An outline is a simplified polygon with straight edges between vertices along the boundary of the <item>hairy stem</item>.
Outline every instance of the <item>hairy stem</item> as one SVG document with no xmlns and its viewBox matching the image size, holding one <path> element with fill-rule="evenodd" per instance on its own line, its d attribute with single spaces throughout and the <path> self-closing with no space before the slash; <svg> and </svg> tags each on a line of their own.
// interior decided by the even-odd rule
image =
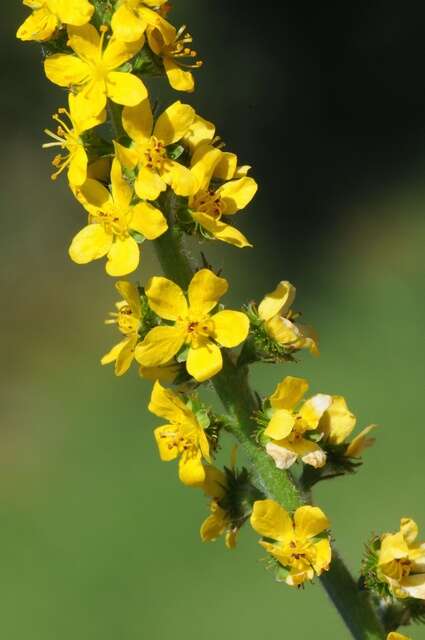
<svg viewBox="0 0 425 640">
<path fill-rule="evenodd" d="M 230 418 L 225 428 L 237 439 L 243 452 L 249 461 L 253 482 L 262 493 L 278 502 L 289 511 L 293 511 L 303 503 L 303 496 L 288 473 L 277 470 L 273 461 L 255 441 L 255 433 L 256 425 L 253 419 L 253 414 L 258 408 L 257 397 L 250 387 L 248 380 L 248 367 L 236 365 L 229 354 L 223 351 L 224 364 L 222 371 L 212 379 L 212 383 Z M 330 570 L 319 579 L 355 640 L 382 640 L 386 636 L 375 610 L 366 593 L 359 590 L 354 579 L 337 552 L 333 549 L 333 557 Z M 183 245 L 181 234 L 175 226 L 175 199 L 169 193 L 161 203 L 164 207 L 170 227 L 166 233 L 154 242 L 156 253 L 165 275 L 186 290 L 195 268 Z"/>
</svg>

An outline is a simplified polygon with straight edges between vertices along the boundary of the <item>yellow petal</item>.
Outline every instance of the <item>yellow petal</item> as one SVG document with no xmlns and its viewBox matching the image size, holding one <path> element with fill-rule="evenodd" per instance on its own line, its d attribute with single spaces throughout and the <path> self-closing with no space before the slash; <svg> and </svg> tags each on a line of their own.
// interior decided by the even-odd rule
<svg viewBox="0 0 425 640">
<path fill-rule="evenodd" d="M 289 448 L 288 441 L 286 440 L 282 440 L 278 442 L 268 442 L 265 447 L 268 455 L 274 460 L 276 468 L 284 470 L 288 469 L 296 462 L 298 458 L 298 454 Z"/>
<path fill-rule="evenodd" d="M 78 264 L 85 264 L 97 259 L 101 258 L 107 254 L 111 247 L 113 239 L 112 235 L 107 233 L 104 229 L 102 225 L 96 224 L 90 224 L 82 229 L 74 238 L 69 249 L 69 254 L 72 260 Z"/>
<path fill-rule="evenodd" d="M 274 412 L 270 421 L 264 432 L 266 436 L 275 440 L 281 440 L 286 437 L 292 432 L 296 419 L 295 415 L 284 409 L 279 409 Z"/>
<path fill-rule="evenodd" d="M 198 191 L 199 185 L 196 177 L 191 170 L 177 162 L 169 160 L 162 175 L 164 180 L 171 186 L 176 195 L 183 196 L 189 196 L 193 195 Z"/>
<path fill-rule="evenodd" d="M 225 495 L 226 487 L 227 483 L 225 474 L 221 470 L 216 467 L 212 465 L 206 465 L 205 468 L 205 479 L 201 486 L 202 489 L 207 496 L 217 499 L 221 499 Z"/>
<path fill-rule="evenodd" d="M 360 432 L 352 441 L 347 448 L 345 454 L 348 457 L 357 458 L 355 457 L 360 457 L 365 449 L 373 445 L 375 438 L 368 437 L 369 432 L 378 426 L 373 424 L 367 427 Z"/>
<path fill-rule="evenodd" d="M 126 275 L 134 271 L 138 266 L 140 258 L 140 251 L 137 243 L 132 237 L 128 237 L 123 240 L 116 238 L 108 254 L 108 260 L 105 267 L 107 274 L 113 277 L 118 277 Z"/>
<path fill-rule="evenodd" d="M 131 202 L 133 193 L 130 185 L 123 176 L 120 161 L 115 157 L 113 160 L 111 170 L 111 187 L 112 195 L 115 205 L 123 210 L 127 210 Z"/>
<path fill-rule="evenodd" d="M 234 177 L 237 167 L 237 157 L 234 153 L 226 152 L 222 152 L 220 160 L 216 167 L 214 171 L 214 177 L 226 181 L 230 180 Z"/>
<path fill-rule="evenodd" d="M 136 204 L 131 210 L 132 214 L 130 225 L 130 228 L 140 233 L 149 240 L 153 240 L 164 234 L 168 227 L 167 221 L 161 211 L 150 204 L 146 202 Z"/>
<path fill-rule="evenodd" d="M 111 71 L 118 68 L 133 57 L 144 45 L 144 39 L 142 36 L 140 39 L 134 42 L 125 43 L 121 42 L 115 38 L 111 38 L 103 54 L 103 64 L 107 69 Z"/>
<path fill-rule="evenodd" d="M 225 513 L 219 506 L 216 511 L 212 514 L 202 523 L 200 531 L 200 535 L 203 542 L 215 541 L 218 537 L 224 533 L 226 526 Z"/>
<path fill-rule="evenodd" d="M 141 316 L 141 307 L 140 296 L 138 288 L 133 284 L 129 282 L 125 281 L 118 281 L 114 284 L 117 290 L 129 306 L 132 312 L 135 317 L 140 318 Z"/>
<path fill-rule="evenodd" d="M 63 54 L 55 54 L 48 57 L 44 62 L 44 68 L 47 78 L 52 82 L 60 86 L 65 87 L 73 85 L 79 85 L 89 77 L 90 71 L 89 67 L 86 62 L 73 55 Z"/>
<path fill-rule="evenodd" d="M 184 138 L 184 142 L 187 143 L 191 150 L 193 150 L 201 144 L 210 142 L 214 139 L 215 133 L 215 125 L 196 114 L 193 122 Z"/>
<path fill-rule="evenodd" d="M 108 73 L 106 85 L 108 97 L 114 102 L 124 106 L 134 107 L 142 101 L 145 100 L 148 94 L 147 90 L 141 79 L 130 73 L 112 71 Z"/>
<path fill-rule="evenodd" d="M 236 213 L 236 212 L 245 208 L 253 198 L 258 188 L 257 182 L 249 177 L 244 177 L 237 180 L 228 182 L 218 189 L 218 193 L 221 197 L 225 207 L 224 214 L 229 215 Z"/>
<path fill-rule="evenodd" d="M 146 367 L 140 366 L 139 371 L 140 376 L 152 382 L 160 381 L 170 385 L 174 382 L 179 371 L 179 365 L 173 364 L 167 364 L 162 366 L 156 367 Z"/>
<path fill-rule="evenodd" d="M 43 7 L 38 10 L 34 11 L 24 22 L 19 28 L 16 34 L 17 38 L 23 41 L 30 41 L 32 40 L 42 42 L 50 39 L 58 26 L 58 18 L 46 8 Z"/>
<path fill-rule="evenodd" d="M 222 154 L 221 150 L 209 144 L 201 144 L 203 145 L 198 145 L 192 156 L 191 163 L 191 171 L 197 180 L 199 189 L 207 189 L 211 180 L 217 165 L 220 161 Z"/>
<path fill-rule="evenodd" d="M 180 140 L 188 131 L 195 118 L 195 111 L 191 106 L 184 104 L 177 100 L 159 116 L 154 128 L 154 135 L 158 138 L 163 141 L 166 146 L 174 143 Z"/>
<path fill-rule="evenodd" d="M 176 393 L 170 389 L 164 388 L 159 381 L 156 381 L 152 390 L 150 401 L 148 407 L 149 411 L 158 416 L 166 419 L 172 422 L 181 423 L 185 421 L 190 412 L 184 403 Z"/>
<path fill-rule="evenodd" d="M 400 525 L 400 530 L 402 534 L 408 545 L 412 545 L 416 539 L 418 535 L 418 527 L 416 523 L 413 519 L 409 518 L 401 518 Z"/>
<path fill-rule="evenodd" d="M 291 347 L 291 346 L 296 347 L 296 344 L 300 337 L 300 333 L 295 325 L 289 320 L 287 318 L 276 315 L 265 322 L 264 326 L 269 336 L 279 344 L 284 346 Z"/>
<path fill-rule="evenodd" d="M 325 451 L 316 443 L 306 439 L 302 439 L 293 443 L 292 447 L 294 451 L 301 459 L 304 464 L 307 464 L 317 469 L 322 467 L 326 464 L 327 456 Z"/>
<path fill-rule="evenodd" d="M 169 82 L 172 88 L 178 91 L 190 92 L 194 92 L 194 79 L 192 73 L 189 71 L 185 71 L 174 62 L 173 58 L 169 57 L 165 57 L 163 60 L 164 64 L 164 68 Z"/>
<path fill-rule="evenodd" d="M 193 277 L 189 286 L 188 291 L 189 306 L 192 312 L 200 317 L 206 315 L 217 305 L 219 300 L 228 291 L 228 282 L 223 278 L 217 276 L 209 269 L 204 268 L 198 271 Z"/>
<path fill-rule="evenodd" d="M 284 542 L 293 537 L 293 527 L 291 519 L 287 511 L 275 501 L 270 499 L 255 501 L 250 521 L 251 525 L 256 532 L 262 536 L 271 539 Z"/>
<path fill-rule="evenodd" d="M 79 26 L 89 22 L 94 12 L 94 6 L 87 0 L 80 0 L 76 2 L 72 0 L 64 0 L 62 3 L 58 4 L 57 11 L 61 21 L 63 24 Z"/>
<path fill-rule="evenodd" d="M 115 372 L 116 376 L 121 376 L 127 372 L 131 365 L 134 359 L 134 355 L 135 347 L 138 341 L 138 335 L 133 335 L 128 338 L 125 344 L 118 354 L 116 359 L 115 366 Z"/>
<path fill-rule="evenodd" d="M 98 210 L 102 211 L 111 201 L 111 197 L 109 192 L 104 185 L 97 181 L 89 178 L 85 182 L 78 190 L 79 201 L 84 205 L 88 205 L 96 211 Z"/>
<path fill-rule="evenodd" d="M 161 276 L 154 276 L 148 282 L 145 289 L 149 304 L 153 311 L 163 319 L 175 321 L 179 318 L 183 318 L 187 316 L 187 303 L 183 292 L 179 286 L 170 280 Z"/>
<path fill-rule="evenodd" d="M 141 167 L 139 171 L 135 184 L 135 189 L 136 193 L 140 199 L 149 200 L 156 200 L 162 191 L 166 190 L 166 184 L 162 178 L 154 171 L 147 167 Z"/>
<path fill-rule="evenodd" d="M 159 453 L 161 460 L 167 462 L 175 459 L 178 455 L 178 451 L 176 446 L 171 443 L 168 434 L 176 429 L 171 425 L 167 424 L 156 428 L 154 431 L 154 436 L 158 447 Z"/>
<path fill-rule="evenodd" d="M 185 340 L 185 333 L 178 328 L 169 326 L 159 326 L 150 330 L 143 342 L 138 344 L 135 353 L 136 360 L 144 367 L 155 367 L 168 364 L 181 348 Z"/>
<path fill-rule="evenodd" d="M 138 161 L 138 154 L 134 148 L 129 148 L 125 147 L 114 141 L 114 147 L 116 156 L 122 166 L 130 170 L 134 169 L 137 165 Z"/>
<path fill-rule="evenodd" d="M 302 406 L 299 412 L 300 416 L 306 424 L 308 429 L 316 429 L 323 414 L 329 407 L 332 401 L 332 396 L 325 394 L 317 394 L 305 402 Z"/>
<path fill-rule="evenodd" d="M 356 418 L 349 410 L 345 400 L 342 396 L 333 396 L 331 404 L 321 417 L 318 429 L 324 433 L 327 440 L 333 444 L 342 444 L 354 429 L 356 422 Z"/>
<path fill-rule="evenodd" d="M 278 384 L 274 392 L 269 399 L 273 408 L 280 409 L 293 409 L 305 394 L 308 388 L 308 382 L 304 379 L 290 376 L 286 376 L 283 381 Z"/>
<path fill-rule="evenodd" d="M 87 62 L 98 63 L 101 57 L 100 40 L 100 36 L 96 28 L 90 24 L 86 24 L 82 26 L 68 26 L 68 41 L 69 45 L 81 59 L 87 61 Z"/>
<path fill-rule="evenodd" d="M 315 571 L 317 575 L 321 575 L 322 571 L 328 571 L 332 557 L 332 551 L 330 543 L 328 538 L 324 538 L 315 544 L 316 556 L 313 565 Z"/>
<path fill-rule="evenodd" d="M 121 4 L 115 11 L 112 17 L 111 24 L 114 36 L 117 39 L 124 42 L 133 42 L 139 40 L 143 35 L 147 26 L 145 22 L 139 18 L 137 14 L 125 4 Z"/>
<path fill-rule="evenodd" d="M 279 314 L 281 315 L 285 315 L 292 305 L 296 294 L 296 289 L 289 281 L 280 281 L 274 290 L 266 295 L 258 307 L 258 312 L 261 319 L 267 321 Z"/>
<path fill-rule="evenodd" d="M 182 483 L 189 486 L 196 485 L 203 482 L 205 478 L 205 473 L 204 468 L 201 461 L 201 456 L 187 458 L 181 457 L 179 461 L 179 477 Z"/>
<path fill-rule="evenodd" d="M 386 640 L 411 640 L 408 637 L 397 632 L 390 632 L 388 635 Z"/>
<path fill-rule="evenodd" d="M 379 554 L 378 565 L 381 566 L 392 562 L 393 560 L 408 557 L 409 551 L 408 547 L 402 533 L 400 532 L 394 534 L 387 534 L 383 537 Z"/>
<path fill-rule="evenodd" d="M 126 338 L 114 346 L 113 346 L 111 350 L 101 358 L 101 363 L 102 365 L 106 365 L 116 361 L 117 358 L 119 354 L 123 347 L 127 344 L 128 338 Z"/>
<path fill-rule="evenodd" d="M 224 310 L 215 314 L 212 318 L 214 329 L 213 337 L 221 346 L 228 348 L 232 348 L 237 346 L 243 342 L 247 337 L 249 332 L 249 320 L 245 313 L 229 310 Z"/>
<path fill-rule="evenodd" d="M 188 373 L 196 380 L 199 382 L 203 382 L 214 376 L 221 370 L 223 365 L 221 352 L 218 346 L 209 341 L 205 344 L 196 348 L 191 347 L 189 350 L 186 365 Z"/>
<path fill-rule="evenodd" d="M 153 117 L 149 99 L 144 100 L 138 105 L 134 107 L 124 107 L 122 115 L 122 123 L 124 129 L 131 139 L 137 142 L 142 142 L 150 138 L 153 126 Z"/>
<path fill-rule="evenodd" d="M 81 144 L 73 154 L 69 167 L 68 174 L 68 178 L 70 183 L 76 186 L 81 186 L 85 181 L 87 177 L 87 171 L 88 159 L 87 154 L 83 146 Z"/>
<path fill-rule="evenodd" d="M 217 220 L 202 212 L 195 212 L 191 214 L 193 219 L 217 239 L 237 247 L 239 248 L 252 247 L 247 238 L 234 227 L 225 223 L 220 220 Z"/>
<path fill-rule="evenodd" d="M 330 522 L 320 508 L 307 505 L 297 509 L 294 515 L 295 535 L 299 538 L 311 539 L 330 527 Z"/>
</svg>

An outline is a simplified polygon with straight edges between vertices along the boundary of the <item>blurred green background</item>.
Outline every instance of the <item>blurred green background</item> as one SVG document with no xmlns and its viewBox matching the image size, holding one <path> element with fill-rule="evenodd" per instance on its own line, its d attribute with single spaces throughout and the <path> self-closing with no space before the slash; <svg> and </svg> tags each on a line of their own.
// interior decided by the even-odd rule
<svg viewBox="0 0 425 640">
<path fill-rule="evenodd" d="M 14 41 L 14 32 L 26 13 L 19 2 L 3 7 L 0 47 L 2 77 L 1 162 L 2 346 L 0 460 L 0 614 L 2 635 L 9 640 L 117 640 L 159 639 L 212 640 L 218 637 L 349 638 L 319 585 L 298 592 L 273 582 L 254 534 L 245 528 L 236 551 L 228 552 L 221 541 L 203 546 L 197 531 L 208 510 L 204 497 L 178 484 L 175 465 L 159 462 L 151 430 L 159 422 L 145 410 L 149 387 L 134 371 L 120 380 L 98 358 L 118 340 L 114 329 L 102 324 L 116 298 L 112 280 L 105 277 L 101 262 L 80 268 L 69 261 L 66 249 L 83 219 L 64 182 L 50 182 L 50 156 L 40 148 L 51 114 L 63 101 L 63 94 L 43 78 L 39 47 Z M 257 365 L 252 374 L 258 390 L 266 395 L 286 372 L 310 378 L 311 390 L 345 395 L 361 426 L 374 421 L 382 426 L 359 474 L 319 487 L 315 497 L 331 518 L 338 546 L 353 569 L 358 567 L 364 543 L 372 531 L 396 529 L 401 515 L 416 518 L 425 538 L 425 505 L 423 501 L 425 435 L 421 410 L 425 353 L 424 324 L 425 93 L 423 89 L 423 6 L 419 3 L 364 3 L 312 9 L 310 14 L 288 2 L 259 4 L 175 1 L 174 22 L 189 25 L 205 63 L 194 96 L 183 96 L 204 116 L 217 122 L 228 147 L 253 166 L 261 191 L 241 224 L 257 248 L 243 251 L 224 246 L 204 247 L 216 266 L 222 266 L 232 285 L 228 301 L 238 305 L 260 297 L 281 279 L 290 279 L 298 288 L 297 306 L 320 332 L 322 355 L 317 361 L 305 355 L 299 364 L 273 368 Z M 149 249 L 145 250 L 142 278 L 158 269 Z M 414 639 L 425 638 L 424 628 L 408 631 Z"/>
</svg>

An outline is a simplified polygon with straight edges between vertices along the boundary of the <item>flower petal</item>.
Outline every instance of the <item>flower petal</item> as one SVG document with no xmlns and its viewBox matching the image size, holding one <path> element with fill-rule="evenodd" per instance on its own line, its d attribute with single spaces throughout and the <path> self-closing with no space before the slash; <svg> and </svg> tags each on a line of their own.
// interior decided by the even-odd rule
<svg viewBox="0 0 425 640">
<path fill-rule="evenodd" d="M 197 147 L 192 156 L 191 163 L 191 171 L 197 180 L 199 189 L 207 189 L 217 166 L 222 156 L 222 151 L 209 144 L 202 144 Z"/>
<path fill-rule="evenodd" d="M 316 536 L 330 527 L 330 522 L 320 508 L 307 505 L 297 509 L 294 515 L 295 531 L 295 535 L 299 538 L 309 539 Z"/>
<path fill-rule="evenodd" d="M 345 400 L 342 396 L 333 396 L 331 404 L 323 414 L 319 423 L 318 429 L 324 433 L 325 437 L 330 443 L 338 445 L 344 442 L 354 429 L 356 422 L 356 418 L 349 410 Z"/>
<path fill-rule="evenodd" d="M 150 401 L 148 407 L 149 411 L 159 417 L 165 418 L 171 422 L 180 423 L 184 422 L 190 412 L 188 408 L 176 393 L 169 389 L 164 388 L 158 381 L 156 381 L 152 390 Z"/>
<path fill-rule="evenodd" d="M 162 175 L 163 179 L 171 186 L 176 195 L 183 196 L 190 196 L 195 194 L 199 188 L 199 184 L 197 178 L 191 170 L 177 162 L 169 160 L 164 168 Z"/>
<path fill-rule="evenodd" d="M 225 511 L 217 505 L 216 510 L 202 523 L 200 531 L 200 535 L 203 542 L 213 541 L 219 537 L 225 531 L 226 525 Z"/>
<path fill-rule="evenodd" d="M 90 24 L 86 24 L 82 26 L 68 26 L 68 44 L 79 57 L 87 62 L 98 63 L 101 57 L 101 49 L 100 45 L 101 41 L 100 36 L 96 28 Z"/>
<path fill-rule="evenodd" d="M 135 191 L 139 198 L 145 200 L 156 200 L 162 191 L 166 190 L 167 186 L 163 179 L 154 171 L 147 167 L 141 167 L 135 182 Z"/>
<path fill-rule="evenodd" d="M 258 186 L 254 179 L 248 177 L 244 177 L 237 180 L 228 182 L 218 189 L 218 193 L 221 197 L 222 201 L 225 205 L 224 214 L 229 215 L 233 214 L 240 210 L 244 209 L 250 202 L 253 198 L 258 188 Z"/>
<path fill-rule="evenodd" d="M 218 346 L 210 341 L 205 344 L 196 348 L 191 347 L 189 350 L 186 365 L 187 371 L 193 378 L 199 382 L 203 382 L 214 376 L 221 370 L 223 365 L 221 352 Z"/>
<path fill-rule="evenodd" d="M 138 343 L 135 353 L 136 360 L 144 367 L 155 367 L 167 364 L 175 356 L 182 346 L 185 340 L 185 333 L 177 327 L 165 326 L 158 326 L 149 331 L 142 343 Z"/>
<path fill-rule="evenodd" d="M 140 258 L 140 253 L 139 246 L 135 240 L 131 237 L 128 237 L 123 240 L 116 238 L 108 254 L 108 260 L 105 267 L 107 274 L 113 277 L 118 277 L 126 275 L 134 271 L 138 266 Z"/>
<path fill-rule="evenodd" d="M 402 533 L 400 532 L 394 534 L 385 534 L 381 543 L 381 548 L 379 553 L 378 564 L 380 566 L 386 565 L 396 559 L 407 558 L 409 553 L 408 545 L 407 544 Z"/>
<path fill-rule="evenodd" d="M 115 205 L 123 210 L 127 210 L 131 202 L 133 193 L 130 185 L 124 177 L 122 173 L 122 169 L 119 160 L 115 157 L 113 160 L 111 170 L 111 187 L 112 195 Z"/>
<path fill-rule="evenodd" d="M 124 107 L 122 115 L 122 123 L 124 129 L 131 139 L 137 142 L 143 142 L 151 137 L 153 125 L 153 116 L 150 104 L 149 99 L 145 99 L 139 105 L 132 107 Z"/>
<path fill-rule="evenodd" d="M 159 453 L 161 460 L 167 462 L 176 459 L 178 455 L 178 451 L 177 447 L 170 442 L 168 435 L 170 431 L 174 431 L 174 427 L 168 424 L 156 428 L 154 431 L 154 436 L 158 447 Z"/>
<path fill-rule="evenodd" d="M 258 307 L 258 312 L 261 319 L 267 321 L 277 315 L 285 315 L 292 305 L 296 294 L 296 289 L 289 281 L 281 281 L 272 292 L 266 294 L 266 295 Z"/>
<path fill-rule="evenodd" d="M 248 317 L 245 313 L 231 310 L 224 310 L 215 314 L 212 318 L 214 329 L 213 338 L 222 346 L 228 348 L 232 348 L 237 346 L 243 342 L 248 336 L 250 326 Z"/>
<path fill-rule="evenodd" d="M 43 7 L 38 10 L 34 11 L 24 22 L 19 28 L 16 35 L 17 38 L 23 41 L 30 41 L 32 40 L 42 42 L 50 39 L 58 25 L 58 18 L 46 8 Z"/>
<path fill-rule="evenodd" d="M 320 540 L 314 545 L 316 552 L 316 557 L 313 563 L 314 569 L 317 575 L 321 575 L 322 571 L 328 571 L 332 557 L 332 551 L 330 543 L 328 538 L 323 538 L 325 539 Z"/>
<path fill-rule="evenodd" d="M 263 537 L 283 542 L 293 537 L 293 527 L 291 518 L 286 510 L 276 502 L 270 499 L 255 501 L 250 521 L 251 525 L 256 532 Z"/>
<path fill-rule="evenodd" d="M 105 231 L 102 225 L 98 224 L 90 224 L 83 228 L 73 239 L 69 249 L 69 254 L 72 260 L 78 264 L 85 264 L 97 259 L 101 258 L 107 254 L 111 247 L 113 239 L 113 236 Z"/>
<path fill-rule="evenodd" d="M 154 240 L 163 234 L 168 228 L 167 222 L 161 211 L 149 203 L 145 202 L 141 202 L 131 208 L 132 214 L 130 228 L 140 233 L 149 240 Z"/>
<path fill-rule="evenodd" d="M 425 601 L 425 573 L 421 574 L 411 575 L 402 579 L 400 583 L 401 588 L 411 597 L 420 599 Z"/>
<path fill-rule="evenodd" d="M 52 82 L 60 86 L 65 87 L 73 85 L 78 85 L 85 81 L 90 76 L 90 69 L 86 62 L 80 60 L 77 56 L 65 54 L 55 54 L 46 58 L 44 62 L 44 68 L 47 78 Z"/>
<path fill-rule="evenodd" d="M 201 144 L 210 142 L 214 139 L 215 133 L 215 125 L 196 114 L 193 122 L 184 138 L 184 142 L 187 143 L 191 150 L 193 150 Z"/>
<path fill-rule="evenodd" d="M 377 427 L 377 425 L 373 424 L 363 429 L 351 442 L 348 446 L 345 452 L 345 456 L 355 458 L 360 457 L 365 449 L 373 445 L 375 438 L 367 437 L 371 430 Z"/>
<path fill-rule="evenodd" d="M 101 182 L 88 178 L 78 190 L 79 201 L 84 205 L 88 205 L 93 208 L 95 211 L 104 209 L 106 205 L 111 202 L 111 195 L 107 188 Z"/>
<path fill-rule="evenodd" d="M 293 409 L 305 394 L 308 388 L 308 382 L 304 379 L 296 377 L 286 376 L 283 381 L 278 384 L 274 392 L 269 399 L 272 407 L 276 409 Z"/>
<path fill-rule="evenodd" d="M 193 219 L 217 239 L 237 247 L 240 248 L 251 247 L 253 246 L 244 235 L 235 228 L 202 212 L 195 212 L 191 214 Z"/>
<path fill-rule="evenodd" d="M 145 22 L 139 18 L 135 12 L 128 6 L 122 3 L 115 11 L 112 17 L 111 24 L 114 36 L 118 40 L 125 42 L 133 42 L 139 40 L 143 35 L 147 26 Z"/>
<path fill-rule="evenodd" d="M 87 0 L 80 0 L 77 2 L 70 0 L 66 0 L 58 5 L 57 12 L 62 23 L 69 25 L 73 25 L 78 26 L 83 25 L 89 22 L 94 12 L 94 6 Z"/>
<path fill-rule="evenodd" d="M 136 41 L 127 43 L 121 42 L 113 37 L 109 41 L 107 46 L 103 54 L 103 65 L 110 71 L 118 68 L 129 60 L 144 47 L 144 38 L 143 37 Z"/>
<path fill-rule="evenodd" d="M 101 365 L 106 365 L 116 361 L 119 354 L 123 347 L 127 344 L 128 338 L 125 339 L 113 346 L 111 350 L 101 358 Z"/>
<path fill-rule="evenodd" d="M 179 477 L 182 483 L 189 486 L 196 485 L 203 482 L 205 478 L 205 471 L 201 461 L 201 455 L 199 454 L 198 456 L 189 458 L 181 457 L 179 461 Z"/>
<path fill-rule="evenodd" d="M 138 335 L 131 335 L 127 340 L 125 344 L 117 356 L 115 364 L 115 372 L 116 376 L 121 376 L 127 372 L 131 365 L 134 359 L 134 353 L 136 345 L 138 341 Z"/>
<path fill-rule="evenodd" d="M 107 95 L 112 101 L 118 104 L 133 107 L 145 100 L 148 94 L 147 90 L 141 79 L 130 73 L 112 71 L 108 73 L 106 83 Z"/>
<path fill-rule="evenodd" d="M 69 182 L 73 185 L 80 186 L 86 181 L 87 175 L 88 158 L 84 146 L 80 145 L 72 155 L 71 161 L 69 166 L 68 175 Z"/>
<path fill-rule="evenodd" d="M 214 171 L 214 177 L 220 180 L 226 181 L 231 180 L 234 176 L 237 169 L 237 157 L 234 153 L 226 152 L 222 152 L 221 156 L 220 161 L 217 165 Z"/>
<path fill-rule="evenodd" d="M 298 339 L 300 338 L 300 333 L 296 325 L 286 318 L 276 315 L 264 323 L 267 334 L 280 345 L 290 347 L 296 348 Z"/>
<path fill-rule="evenodd" d="M 174 143 L 180 140 L 188 131 L 195 118 L 195 112 L 193 108 L 187 104 L 183 104 L 179 101 L 176 101 L 161 114 L 156 122 L 154 129 L 154 136 L 163 141 L 166 146 Z"/>
<path fill-rule="evenodd" d="M 265 447 L 268 455 L 274 460 L 276 468 L 284 470 L 288 469 L 297 461 L 298 455 L 288 448 L 280 443 L 278 444 L 274 442 L 268 442 Z M 284 440 L 283 442 L 288 442 Z"/>
<path fill-rule="evenodd" d="M 416 539 L 418 535 L 418 527 L 416 523 L 413 519 L 409 518 L 401 518 L 400 525 L 400 530 L 402 534 L 408 545 L 412 545 Z"/>
<path fill-rule="evenodd" d="M 172 281 L 161 276 L 153 276 L 148 282 L 145 288 L 145 291 L 148 298 L 149 305 L 153 311 L 163 319 L 175 321 L 179 318 L 183 318 L 187 316 L 188 309 L 185 296 L 181 288 Z"/>
<path fill-rule="evenodd" d="M 316 429 L 323 414 L 329 407 L 332 401 L 332 396 L 325 394 L 317 394 L 306 401 L 302 406 L 299 412 L 300 416 L 306 424 L 308 429 Z"/>
<path fill-rule="evenodd" d="M 263 434 L 274 440 L 281 440 L 287 437 L 292 431 L 297 417 L 292 413 L 284 409 L 279 409 L 274 412 L 270 421 Z"/>
<path fill-rule="evenodd" d="M 176 64 L 172 57 L 164 57 L 163 59 L 164 67 L 168 80 L 172 88 L 178 91 L 193 92 L 195 84 L 193 76 L 190 71 L 186 71 Z"/>
<path fill-rule="evenodd" d="M 188 289 L 188 296 L 190 309 L 196 316 L 205 316 L 217 305 L 219 300 L 228 291 L 228 283 L 226 279 L 217 276 L 209 269 L 204 268 L 198 271 L 193 277 Z"/>
</svg>

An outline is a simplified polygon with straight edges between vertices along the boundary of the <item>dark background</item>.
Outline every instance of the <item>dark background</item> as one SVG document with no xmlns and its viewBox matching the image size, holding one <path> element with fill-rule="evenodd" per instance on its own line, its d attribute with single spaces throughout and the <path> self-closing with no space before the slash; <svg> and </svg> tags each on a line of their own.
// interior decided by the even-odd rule
<svg viewBox="0 0 425 640">
<path fill-rule="evenodd" d="M 256 249 L 242 251 L 223 245 L 203 248 L 216 266 L 223 268 L 232 285 L 228 301 L 238 305 L 261 296 L 281 279 L 291 279 L 298 287 L 297 306 L 321 333 L 322 356 L 317 361 L 306 355 L 300 364 L 274 368 L 258 365 L 252 373 L 258 390 L 267 395 L 285 373 L 309 377 L 312 391 L 344 394 L 359 419 L 359 428 L 370 422 L 381 424 L 376 447 L 368 452 L 359 475 L 319 487 L 316 497 L 333 522 L 333 532 L 351 567 L 357 571 L 364 543 L 372 531 L 396 530 L 400 516 L 414 516 L 425 533 L 423 451 L 424 297 L 425 183 L 424 5 L 418 2 L 335 3 L 313 7 L 300 3 L 176 2 L 172 21 L 188 25 L 205 66 L 198 74 L 198 89 L 192 96 L 171 94 L 159 80 L 151 85 L 165 100 L 181 98 L 217 124 L 218 132 L 243 163 L 251 164 L 260 189 L 256 200 L 238 220 Z M 221 542 L 202 546 L 197 530 L 208 509 L 201 494 L 178 485 L 175 465 L 159 463 L 151 428 L 159 422 L 144 409 L 150 388 L 134 371 L 119 381 L 97 361 L 118 338 L 102 321 L 116 299 L 112 279 L 105 276 L 101 262 L 80 268 L 69 261 L 66 247 L 85 219 L 63 181 L 50 182 L 50 154 L 40 149 L 51 114 L 63 103 L 64 94 L 43 77 L 39 46 L 15 41 L 15 30 L 28 11 L 15 2 L 4 7 L 0 27 L 2 152 L 0 159 L 2 330 L 0 465 L 0 547 L 3 551 L 0 608 L 3 633 L 11 640 L 71 640 L 161 638 L 212 639 L 223 633 L 249 639 L 263 636 L 338 638 L 349 637 L 318 585 L 299 593 L 272 581 L 254 534 L 244 530 L 239 549 L 229 554 Z M 138 277 L 143 279 L 159 269 L 147 248 Z M 425 637 L 423 630 L 414 629 L 413 638 Z"/>
</svg>

